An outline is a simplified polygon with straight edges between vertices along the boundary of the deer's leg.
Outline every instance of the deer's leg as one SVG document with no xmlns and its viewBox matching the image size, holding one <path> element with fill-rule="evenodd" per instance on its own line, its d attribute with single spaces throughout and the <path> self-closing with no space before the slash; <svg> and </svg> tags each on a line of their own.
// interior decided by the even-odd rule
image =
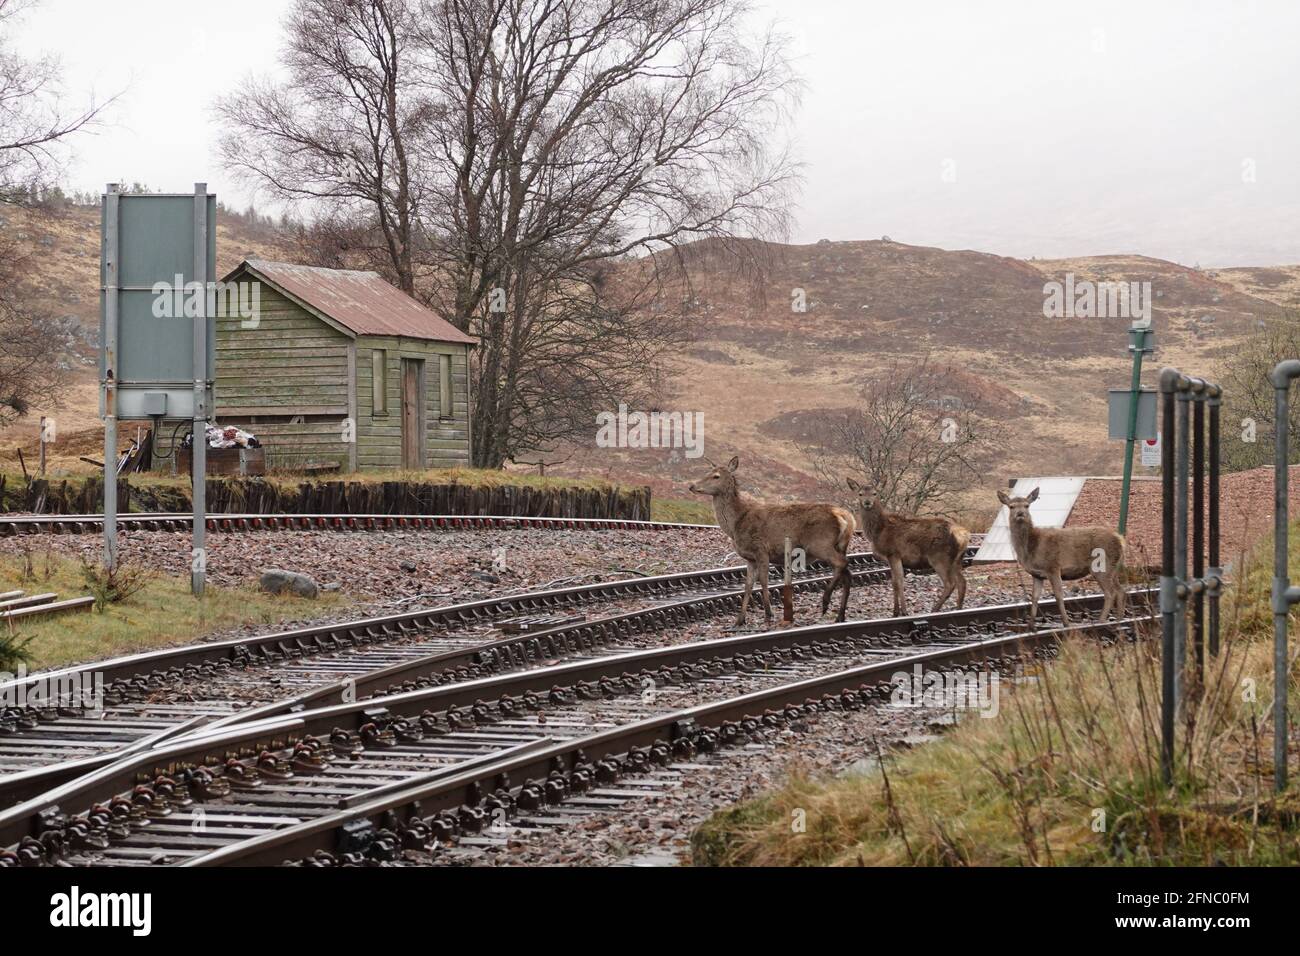
<svg viewBox="0 0 1300 956">
<path fill-rule="evenodd" d="M 1104 598 L 1103 606 L 1099 620 L 1102 624 L 1107 621 L 1114 601 L 1114 575 L 1109 572 L 1102 572 L 1098 571 L 1093 574 L 1103 592 Z"/>
<path fill-rule="evenodd" d="M 744 584 L 740 611 L 737 620 L 737 626 L 743 627 L 746 623 L 747 613 L 751 595 L 754 576 L 754 563 L 747 560 L 746 565 L 746 575 Z"/>
<path fill-rule="evenodd" d="M 933 608 L 933 612 L 938 612 L 957 586 L 958 582 L 957 576 L 951 567 L 943 568 L 941 564 L 933 565 L 936 574 L 944 585 L 944 589 Z"/>
<path fill-rule="evenodd" d="M 1115 593 L 1115 611 L 1117 620 L 1123 619 L 1125 613 L 1127 594 L 1124 582 L 1118 568 L 1117 567 L 1112 577 Z"/>
<path fill-rule="evenodd" d="M 769 589 L 769 561 L 765 558 L 758 563 L 759 582 L 762 590 L 762 597 L 764 609 L 765 622 L 770 625 L 773 619 L 770 600 Z"/>
<path fill-rule="evenodd" d="M 849 571 L 846 558 L 837 555 L 836 560 L 840 563 L 835 580 L 843 578 L 843 592 L 839 609 L 836 619 L 837 622 L 844 622 L 851 588 L 851 575 Z"/>
<path fill-rule="evenodd" d="M 1040 598 L 1043 584 L 1043 580 L 1035 576 L 1031 576 L 1032 586 L 1031 588 L 1032 592 L 1030 608 L 1030 630 L 1033 630 L 1036 617 L 1036 613 Z"/>
<path fill-rule="evenodd" d="M 1069 622 L 1064 603 L 1062 582 L 1059 573 L 1053 573 L 1050 578 L 1051 585 L 1057 602 L 1058 609 L 1062 622 L 1062 626 L 1068 626 Z"/>
<path fill-rule="evenodd" d="M 963 568 L 959 558 L 953 566 L 954 572 L 957 579 L 957 608 L 961 610 L 964 606 L 964 600 L 966 593 L 966 581 Z"/>
<path fill-rule="evenodd" d="M 893 616 L 897 617 L 905 615 L 904 576 L 901 558 L 895 557 L 890 560 L 891 576 L 894 598 L 894 607 Z"/>
</svg>

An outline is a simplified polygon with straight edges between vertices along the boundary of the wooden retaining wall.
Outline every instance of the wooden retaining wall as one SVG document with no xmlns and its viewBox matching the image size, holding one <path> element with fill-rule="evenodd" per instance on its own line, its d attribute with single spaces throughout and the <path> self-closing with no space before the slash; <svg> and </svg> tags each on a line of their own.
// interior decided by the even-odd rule
<svg viewBox="0 0 1300 956">
<path fill-rule="evenodd" d="M 281 488 L 260 478 L 208 478 L 207 497 L 209 513 L 285 513 L 506 515 L 540 517 L 610 518 L 633 520 L 651 520 L 651 489 L 647 487 L 602 490 L 577 488 L 544 489 L 527 486 L 476 487 L 467 485 L 406 482 L 361 483 L 338 480 L 303 482 L 294 489 Z M 24 485 L 0 474 L 0 511 L 54 514 L 82 514 L 102 512 L 102 482 L 93 476 L 75 481 L 64 479 L 34 479 Z M 122 512 L 184 512 L 190 508 L 189 493 L 180 487 L 132 487 L 126 477 L 119 480 L 119 506 Z"/>
</svg>

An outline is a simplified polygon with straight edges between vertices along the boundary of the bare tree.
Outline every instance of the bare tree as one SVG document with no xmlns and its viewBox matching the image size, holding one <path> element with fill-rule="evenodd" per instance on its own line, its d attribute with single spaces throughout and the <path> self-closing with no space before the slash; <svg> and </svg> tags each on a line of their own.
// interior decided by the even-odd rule
<svg viewBox="0 0 1300 956">
<path fill-rule="evenodd" d="M 913 365 L 895 365 L 869 380 L 862 390 L 862 402 L 850 412 L 826 417 L 805 450 L 820 478 L 838 489 L 851 474 L 872 491 L 886 508 L 912 514 L 952 514 L 947 502 L 982 476 L 1005 430 L 988 416 L 977 394 L 953 378 L 949 369 L 926 359 Z"/>
<path fill-rule="evenodd" d="M 52 58 L 28 59 L 10 49 L 8 36 L 18 18 L 34 4 L 34 0 L 0 0 L 0 203 L 25 205 L 38 202 L 43 191 L 58 178 L 61 158 L 56 147 L 69 135 L 90 125 L 104 107 L 92 105 L 80 110 L 67 110 L 59 85 L 60 71 L 58 62 Z"/>
<path fill-rule="evenodd" d="M 678 278 L 690 257 L 667 254 L 699 240 L 784 235 L 795 165 L 772 145 L 793 81 L 776 34 L 751 35 L 744 0 L 298 0 L 288 21 L 287 84 L 252 80 L 218 107 L 233 129 L 224 146 L 227 162 L 281 198 L 313 202 L 319 215 L 311 239 L 333 259 L 374 263 L 458 327 L 481 338 L 473 369 L 474 463 L 488 468 L 566 440 L 591 439 L 595 410 L 618 400 L 653 400 L 670 348 L 682 338 L 682 312 L 662 294 L 666 278 Z M 758 247 L 751 243 L 732 247 L 741 256 Z"/>
<path fill-rule="evenodd" d="M 405 0 L 296 0 L 285 24 L 286 46 L 281 58 L 289 79 L 282 83 L 251 77 L 239 91 L 219 101 L 215 109 L 227 128 L 220 147 L 226 164 L 277 199 L 304 203 L 330 221 L 349 219 L 369 226 L 363 243 L 349 251 L 381 261 L 402 291 L 415 292 L 414 248 L 421 203 L 408 142 L 421 137 L 428 102 L 416 81 L 416 53 L 410 49 L 413 25 L 411 4 Z"/>
<path fill-rule="evenodd" d="M 1300 356 L 1300 313 L 1290 312 L 1265 321 L 1264 328 L 1233 349 L 1218 367 L 1218 379 L 1224 391 L 1223 426 L 1221 430 L 1221 460 L 1224 471 L 1241 471 L 1272 463 L 1276 422 L 1275 396 L 1268 375 L 1279 361 Z M 1287 427 L 1293 463 L 1300 461 L 1300 409 L 1293 402 Z"/>
<path fill-rule="evenodd" d="M 104 106 L 91 106 L 81 111 L 66 109 L 59 91 L 59 64 L 51 58 L 27 59 L 12 51 L 8 40 L 16 20 L 31 4 L 22 0 L 0 0 L 0 206 L 31 206 L 23 215 L 39 215 L 43 199 L 50 195 L 61 169 L 60 144 L 69 136 L 91 124 Z M 55 404 L 69 371 L 70 334 L 54 318 L 27 307 L 20 284 L 29 252 L 12 231 L 0 235 L 0 426 L 7 425 L 37 403 Z"/>
</svg>

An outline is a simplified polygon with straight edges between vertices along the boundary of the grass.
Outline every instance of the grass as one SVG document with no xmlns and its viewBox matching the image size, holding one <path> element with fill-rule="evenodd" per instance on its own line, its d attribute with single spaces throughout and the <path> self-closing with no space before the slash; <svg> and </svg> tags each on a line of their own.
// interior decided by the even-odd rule
<svg viewBox="0 0 1300 956">
<path fill-rule="evenodd" d="M 709 499 L 670 499 L 652 498 L 651 507 L 651 519 L 655 521 L 694 524 L 716 525 L 716 517 Z"/>
<path fill-rule="evenodd" d="M 334 592 L 326 592 L 313 601 L 289 595 L 268 595 L 254 588 L 208 588 L 203 602 L 196 601 L 189 592 L 189 580 L 173 576 L 148 575 L 141 588 L 117 603 L 106 603 L 102 611 L 76 612 L 35 619 L 0 632 L 0 669 L 13 671 L 3 660 L 6 646 L 19 645 L 22 650 L 9 658 L 12 665 L 21 658 L 29 669 L 48 668 L 190 642 L 214 632 L 246 624 L 270 628 L 285 622 L 320 616 L 347 603 L 345 598 Z M 29 560 L 21 556 L 0 556 L 0 591 L 23 589 L 29 593 L 56 592 L 61 599 L 90 593 L 82 564 L 49 552 L 32 553 Z"/>
<path fill-rule="evenodd" d="M 796 770 L 782 787 L 710 817 L 692 837 L 696 865 L 1289 865 L 1300 863 L 1300 787 L 1273 796 L 1271 621 L 1268 605 L 1270 542 L 1265 541 L 1224 606 L 1224 651 L 1188 682 L 1187 706 L 1179 728 L 1175 780 L 1166 788 L 1159 771 L 1159 642 L 1109 645 L 1071 641 L 1051 665 L 1033 667 L 1036 678 L 1003 692 L 999 717 L 964 719 L 940 741 L 885 758 L 884 774 L 822 780 Z M 1300 704 L 1293 651 L 1287 692 L 1292 713 Z M 790 823 L 803 810 L 807 828 L 796 833 Z M 1293 561 L 1300 557 L 1300 533 L 1292 532 Z"/>
</svg>

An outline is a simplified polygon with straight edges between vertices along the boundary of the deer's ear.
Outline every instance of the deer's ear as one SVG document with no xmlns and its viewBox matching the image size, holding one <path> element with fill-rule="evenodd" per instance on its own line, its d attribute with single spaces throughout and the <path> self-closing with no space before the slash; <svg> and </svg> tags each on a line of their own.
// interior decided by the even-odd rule
<svg viewBox="0 0 1300 956">
<path fill-rule="evenodd" d="M 733 456 L 729 462 L 727 466 L 727 470 L 734 473 L 738 469 L 739 460 L 738 456 Z"/>
<path fill-rule="evenodd" d="M 1009 499 L 1005 492 L 1000 490 L 997 492 L 997 496 L 1000 502 L 1004 505 L 1009 505 Z"/>
<path fill-rule="evenodd" d="M 1038 499 L 1039 495 L 1039 489 L 1036 487 L 1027 497 L 1027 502 L 1032 503 Z"/>
<path fill-rule="evenodd" d="M 847 478 L 846 481 L 848 488 L 853 491 L 858 491 L 860 487 L 855 480 L 851 478 Z"/>
</svg>

